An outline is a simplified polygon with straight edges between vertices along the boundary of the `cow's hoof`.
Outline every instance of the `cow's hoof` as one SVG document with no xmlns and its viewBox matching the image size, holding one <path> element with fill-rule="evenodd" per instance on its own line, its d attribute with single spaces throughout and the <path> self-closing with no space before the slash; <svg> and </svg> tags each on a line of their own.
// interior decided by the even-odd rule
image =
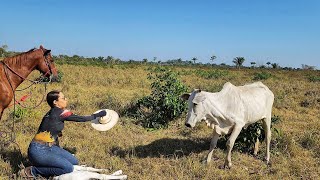
<svg viewBox="0 0 320 180">
<path fill-rule="evenodd" d="M 231 168 L 225 165 L 221 165 L 219 166 L 218 167 L 218 168 L 223 170 L 228 169 L 229 169 Z"/>
<path fill-rule="evenodd" d="M 216 161 L 220 159 L 217 157 L 213 157 L 213 159 L 211 160 Z"/>
<path fill-rule="evenodd" d="M 269 159 L 265 158 L 264 157 L 264 162 L 265 160 L 267 165 L 271 165 L 271 163 Z"/>
<path fill-rule="evenodd" d="M 230 162 L 225 162 L 222 169 L 231 169 L 232 165 L 232 163 Z"/>
<path fill-rule="evenodd" d="M 258 158 L 258 154 L 252 154 L 252 157 L 256 158 L 257 160 Z"/>
<path fill-rule="evenodd" d="M 225 165 L 221 165 L 217 167 L 220 169 L 231 169 L 231 166 Z"/>
<path fill-rule="evenodd" d="M 210 163 L 210 161 L 204 160 L 201 162 L 203 165 L 209 165 Z"/>
<path fill-rule="evenodd" d="M 273 166 L 272 165 L 271 161 L 266 161 L 267 166 L 269 167 Z"/>
</svg>

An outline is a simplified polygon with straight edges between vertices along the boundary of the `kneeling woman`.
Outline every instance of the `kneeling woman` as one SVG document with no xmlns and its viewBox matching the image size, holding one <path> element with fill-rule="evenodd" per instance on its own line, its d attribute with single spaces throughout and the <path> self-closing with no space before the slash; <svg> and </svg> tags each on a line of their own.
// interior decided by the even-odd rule
<svg viewBox="0 0 320 180">
<path fill-rule="evenodd" d="M 73 165 L 78 165 L 78 160 L 69 152 L 60 147 L 58 137 L 62 136 L 62 131 L 64 127 L 64 121 L 68 121 L 83 122 L 90 121 L 98 117 L 106 116 L 106 111 L 101 111 L 98 113 L 87 116 L 81 116 L 73 114 L 71 111 L 65 109 L 67 105 L 67 100 L 63 93 L 59 91 L 52 91 L 47 94 L 47 103 L 51 108 L 46 114 L 43 118 L 37 133 L 31 142 L 28 149 L 28 157 L 33 166 L 28 167 L 20 171 L 20 176 L 33 178 L 39 176 L 39 175 L 43 177 L 57 176 L 62 174 L 69 173 L 73 171 Z"/>
</svg>

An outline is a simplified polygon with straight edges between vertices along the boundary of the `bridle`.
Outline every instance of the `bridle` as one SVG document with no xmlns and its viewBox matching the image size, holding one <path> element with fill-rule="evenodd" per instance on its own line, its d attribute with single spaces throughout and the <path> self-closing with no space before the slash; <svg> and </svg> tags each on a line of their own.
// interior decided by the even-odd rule
<svg viewBox="0 0 320 180">
<path fill-rule="evenodd" d="M 44 75 L 43 73 L 44 78 L 49 72 L 50 74 L 49 73 L 50 77 L 49 75 L 49 81 L 50 83 L 53 75 L 53 74 L 50 61 L 47 59 L 47 56 L 43 50 L 44 49 L 41 49 L 43 53 L 44 59 L 45 62 L 49 70 L 50 71 L 47 71 Z"/>
<path fill-rule="evenodd" d="M 15 71 L 3 61 L 0 61 L 3 64 L 6 77 L 8 81 L 14 96 L 14 106 L 16 101 L 15 96 L 15 91 L 22 91 L 27 89 L 31 87 L 32 85 L 37 84 L 43 83 L 44 85 L 44 94 L 40 102 L 35 106 L 28 109 L 32 109 L 38 107 L 43 101 L 46 93 L 47 87 L 47 83 L 50 83 L 52 79 L 53 73 L 52 74 L 52 69 L 50 65 L 49 61 L 46 56 L 43 50 L 41 48 L 41 50 L 43 53 L 44 60 L 49 70 L 45 74 L 41 73 L 43 74 L 37 79 L 39 80 L 31 80 L 27 78 L 22 76 L 18 73 Z M 24 80 L 27 80 L 31 82 L 31 84 L 25 88 L 21 89 L 18 89 L 14 90 L 8 74 L 7 69 L 8 69 L 13 73 L 19 77 Z M 49 81 L 47 82 L 45 82 L 43 81 L 48 73 L 50 73 Z M 26 107 L 25 107 L 20 104 L 19 105 L 25 108 L 28 108 Z"/>
</svg>

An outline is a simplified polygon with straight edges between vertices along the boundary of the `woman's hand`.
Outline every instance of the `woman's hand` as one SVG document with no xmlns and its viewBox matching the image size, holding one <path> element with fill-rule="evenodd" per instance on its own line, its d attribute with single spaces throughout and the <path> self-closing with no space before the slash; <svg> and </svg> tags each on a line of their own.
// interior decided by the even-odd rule
<svg viewBox="0 0 320 180">
<path fill-rule="evenodd" d="M 103 110 L 97 113 L 93 114 L 94 118 L 101 117 L 105 116 L 107 114 L 106 110 Z"/>
</svg>

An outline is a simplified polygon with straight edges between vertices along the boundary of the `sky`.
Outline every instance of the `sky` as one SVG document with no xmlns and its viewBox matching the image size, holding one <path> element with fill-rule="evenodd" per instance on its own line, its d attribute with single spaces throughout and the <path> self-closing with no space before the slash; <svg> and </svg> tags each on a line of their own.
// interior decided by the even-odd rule
<svg viewBox="0 0 320 180">
<path fill-rule="evenodd" d="M 212 55 L 216 56 L 214 63 L 219 64 L 223 63 L 231 65 L 234 57 L 245 57 L 244 66 L 250 66 L 250 62 L 255 62 L 259 65 L 264 65 L 268 62 L 277 63 L 282 67 L 288 67 L 301 68 L 301 64 L 313 66 L 320 70 L 320 0 L 314 0 L 85 0 L 2 0 L 0 6 L 0 46 L 7 45 L 9 51 L 17 51 L 22 52 L 41 45 L 52 50 L 53 55 L 65 54 L 70 56 L 77 55 L 86 57 L 111 56 L 125 60 L 141 60 L 145 58 L 152 62 L 155 56 L 157 61 L 182 58 L 184 60 L 190 60 L 195 56 L 201 63 L 213 63 L 210 59 Z"/>
</svg>

